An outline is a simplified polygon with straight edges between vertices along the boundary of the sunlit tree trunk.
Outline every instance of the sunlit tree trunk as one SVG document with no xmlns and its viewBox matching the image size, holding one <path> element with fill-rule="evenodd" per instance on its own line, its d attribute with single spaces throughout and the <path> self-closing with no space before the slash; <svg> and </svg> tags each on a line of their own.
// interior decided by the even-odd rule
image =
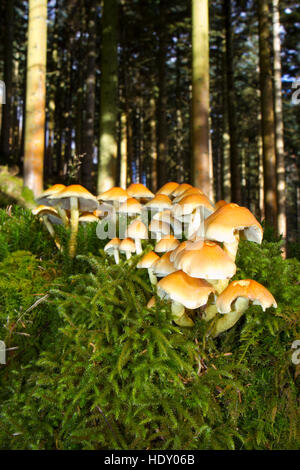
<svg viewBox="0 0 300 470">
<path fill-rule="evenodd" d="M 24 185 L 30 188 L 36 196 L 43 191 L 43 171 L 45 128 L 45 98 L 46 58 L 47 34 L 47 0 L 29 0 L 28 38 L 27 61 L 27 79 L 26 102 L 25 143 L 24 170 Z"/>
<path fill-rule="evenodd" d="M 210 168 L 209 153 L 209 42 L 208 38 L 209 32 L 209 23 L 208 0 L 192 0 L 192 170 L 193 184 L 201 188 L 207 195 L 211 194 Z"/>
<path fill-rule="evenodd" d="M 102 24 L 102 57 L 101 80 L 101 105 L 100 128 L 99 162 L 98 173 L 98 193 L 104 192 L 115 185 L 117 164 L 117 124 L 118 116 L 117 107 L 118 85 L 118 69 L 117 40 L 118 0 L 104 0 Z"/>
<path fill-rule="evenodd" d="M 236 203 L 241 203 L 241 181 L 240 166 L 237 142 L 237 133 L 235 99 L 233 69 L 233 55 L 232 32 L 232 0 L 225 0 L 223 5 L 225 20 L 225 41 L 226 45 L 225 49 L 226 65 L 226 84 L 227 88 L 226 93 L 227 104 L 228 114 L 229 136 L 230 142 L 230 167 L 231 189 L 231 200 Z"/>
<path fill-rule="evenodd" d="M 275 126 L 276 163 L 277 165 L 277 191 L 278 213 L 278 225 L 277 223 L 278 233 L 281 234 L 285 239 L 286 235 L 286 197 L 285 168 L 284 145 L 284 132 L 283 123 L 282 100 L 281 68 L 281 59 L 280 55 L 281 51 L 280 34 L 280 23 L 279 0 L 273 0 L 273 39 L 274 61 L 274 84 Z"/>
<path fill-rule="evenodd" d="M 156 126 L 155 112 L 156 113 L 155 99 L 156 98 L 152 97 L 149 104 L 150 106 L 150 114 L 151 112 L 150 121 L 150 142 L 151 164 L 151 187 L 153 192 L 156 192 L 158 188 L 157 185 L 157 158 L 156 137 L 157 133 Z"/>
<path fill-rule="evenodd" d="M 258 0 L 258 7 L 259 33 L 259 52 L 260 74 L 261 106 L 261 122 L 262 132 L 263 154 L 264 180 L 264 186 L 265 218 L 267 222 L 275 228 L 277 228 L 277 208 L 276 185 L 276 163 L 275 140 L 274 107 L 273 95 L 272 74 L 271 57 L 269 43 L 270 45 L 270 24 L 268 0 Z"/>
</svg>

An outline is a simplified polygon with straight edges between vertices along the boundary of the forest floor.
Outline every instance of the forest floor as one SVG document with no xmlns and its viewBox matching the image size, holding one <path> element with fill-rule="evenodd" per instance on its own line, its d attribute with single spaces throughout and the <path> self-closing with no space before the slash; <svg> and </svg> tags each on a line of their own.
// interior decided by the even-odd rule
<svg viewBox="0 0 300 470">
<path fill-rule="evenodd" d="M 154 309 L 145 308 L 153 293 L 146 271 L 136 269 L 138 255 L 117 265 L 103 251 L 104 242 L 97 239 L 95 224 L 80 226 L 77 256 L 72 262 L 67 255 L 57 251 L 52 239 L 41 223 L 25 208 L 15 207 L 0 210 L 0 340 L 4 341 L 8 350 L 5 364 L 0 365 L 0 449 L 264 449 L 300 449 L 300 366 L 296 360 L 292 344 L 300 338 L 300 261 L 294 258 L 285 260 L 280 256 L 280 241 L 264 240 L 261 246 L 244 241 L 240 245 L 237 260 L 238 269 L 235 279 L 252 278 L 266 286 L 275 297 L 279 307 L 262 312 L 259 306 L 251 306 L 237 324 L 218 338 L 212 339 L 209 334 L 211 324 L 204 322 L 198 311 L 193 328 L 181 328 L 172 323 L 169 304 L 158 299 Z M 62 246 L 67 246 L 68 235 L 61 226 L 57 231 Z"/>
</svg>

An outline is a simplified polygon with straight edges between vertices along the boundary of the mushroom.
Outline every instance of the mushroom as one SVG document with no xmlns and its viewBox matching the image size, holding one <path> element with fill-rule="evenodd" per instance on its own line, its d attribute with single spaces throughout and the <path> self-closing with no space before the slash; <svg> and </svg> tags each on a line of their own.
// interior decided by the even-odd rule
<svg viewBox="0 0 300 470">
<path fill-rule="evenodd" d="M 114 206 L 116 210 L 117 209 L 120 203 L 126 202 L 128 198 L 129 200 L 129 194 L 123 188 L 119 187 L 114 187 L 97 196 L 97 200 L 99 201 L 103 201 L 109 203 L 111 202 Z"/>
<path fill-rule="evenodd" d="M 179 185 L 179 183 L 173 182 L 169 182 L 165 184 L 156 192 L 156 195 L 161 194 L 163 194 L 170 197 L 171 195 Z"/>
<path fill-rule="evenodd" d="M 151 211 L 153 214 L 160 211 L 167 209 L 171 209 L 172 205 L 172 203 L 169 197 L 165 195 L 161 194 L 158 194 L 151 200 L 145 204 L 145 208 Z"/>
<path fill-rule="evenodd" d="M 158 253 L 162 253 L 175 250 L 180 244 L 180 242 L 172 235 L 167 235 L 163 237 L 162 237 L 160 241 L 156 243 L 154 250 Z"/>
<path fill-rule="evenodd" d="M 173 206 L 173 211 L 174 217 L 182 221 L 186 220 L 189 216 L 188 231 L 187 235 L 189 239 L 195 234 L 197 238 L 202 237 L 203 239 L 204 231 L 204 227 L 202 224 L 205 218 L 207 218 L 215 210 L 208 198 L 205 195 L 197 193 L 199 194 L 192 194 L 187 196 L 182 199 L 178 203 Z"/>
<path fill-rule="evenodd" d="M 174 257 L 174 265 L 177 269 L 181 269 L 190 276 L 207 280 L 215 289 L 216 293 L 220 293 L 228 284 L 230 278 L 233 277 L 236 271 L 236 266 L 233 261 L 217 243 L 209 241 L 201 242 L 203 241 L 194 242 L 188 241 L 184 249 L 183 249 Z M 206 307 L 203 317 L 207 321 L 212 318 L 218 313 L 214 302 L 210 299 L 209 303 Z"/>
<path fill-rule="evenodd" d="M 52 201 L 52 196 L 53 196 L 61 191 L 67 187 L 63 184 L 54 184 L 54 185 L 50 187 L 41 194 L 36 200 L 37 203 L 41 205 L 46 204 L 44 205 L 51 206 L 55 205 L 53 199 Z M 65 210 L 59 206 L 56 207 L 56 208 L 65 226 L 68 226 L 69 222 L 69 218 L 68 218 Z"/>
<path fill-rule="evenodd" d="M 170 196 L 172 196 L 174 198 L 181 195 L 182 194 L 188 189 L 192 188 L 193 186 L 187 183 L 180 183 L 171 194 Z"/>
<path fill-rule="evenodd" d="M 176 271 L 177 270 L 176 268 L 170 260 L 170 256 L 172 252 L 167 252 L 153 265 L 153 269 L 154 273 L 157 277 L 163 277 L 168 275 Z"/>
<path fill-rule="evenodd" d="M 99 222 L 99 219 L 97 215 L 96 214 L 97 211 L 93 211 L 95 212 L 84 212 L 80 215 L 78 220 L 80 224 L 81 223 L 86 223 Z"/>
<path fill-rule="evenodd" d="M 174 198 L 173 202 L 174 204 L 181 201 L 183 198 L 191 195 L 196 194 L 204 195 L 206 196 L 201 189 L 194 187 L 193 187 L 186 190 L 181 194 L 175 198 Z"/>
<path fill-rule="evenodd" d="M 241 231 L 246 239 L 260 244 L 262 242 L 263 234 L 263 229 L 251 212 L 246 208 L 233 203 L 229 203 L 222 206 L 218 209 L 205 220 L 205 235 L 208 239 L 222 242 L 224 250 L 235 262 Z"/>
<path fill-rule="evenodd" d="M 185 313 L 185 308 L 192 309 L 196 309 L 204 305 L 208 302 L 209 296 L 214 292 L 214 288 L 207 282 L 205 280 L 192 278 L 182 271 L 180 270 L 165 277 L 157 283 L 157 292 L 159 297 L 164 298 L 171 299 L 172 303 L 172 313 L 176 324 L 180 326 L 193 326 L 194 324 L 193 320 Z"/>
<path fill-rule="evenodd" d="M 61 250 L 61 246 L 59 242 L 57 240 L 55 232 L 52 223 L 57 224 L 61 224 L 62 220 L 58 214 L 57 210 L 54 208 L 50 206 L 43 205 L 39 205 L 34 209 L 32 211 L 33 215 L 39 216 L 43 221 L 47 229 L 54 240 L 55 244 L 59 250 Z"/>
<path fill-rule="evenodd" d="M 128 193 L 130 197 L 132 197 L 136 199 L 140 199 L 144 200 L 144 199 L 148 200 L 154 198 L 155 196 L 145 185 L 138 183 L 132 183 L 127 189 L 127 193 Z"/>
<path fill-rule="evenodd" d="M 128 261 L 131 257 L 131 254 L 136 252 L 136 249 L 134 241 L 130 238 L 126 238 L 122 240 L 119 246 L 119 251 L 126 254 L 126 258 Z"/>
<path fill-rule="evenodd" d="M 142 249 L 141 240 L 144 239 L 148 239 L 148 232 L 147 228 L 144 223 L 140 220 L 139 219 L 135 219 L 135 220 L 131 222 L 129 226 L 127 228 L 127 237 L 129 237 L 135 240 L 136 252 L 138 255 L 142 253 Z"/>
<path fill-rule="evenodd" d="M 105 245 L 104 250 L 107 254 L 111 256 L 112 254 L 114 257 L 116 265 L 117 264 L 119 264 L 119 253 L 120 239 L 116 237 L 111 240 Z"/>
<path fill-rule="evenodd" d="M 260 305 L 264 311 L 272 306 L 277 309 L 277 304 L 272 294 L 261 284 L 251 279 L 247 279 L 245 280 L 239 280 L 231 282 L 228 286 L 219 296 L 217 300 L 216 305 L 218 312 L 225 315 L 223 317 L 218 319 L 215 324 L 213 334 L 215 337 L 232 327 L 239 319 L 247 309 L 251 300 L 253 305 Z"/>
<path fill-rule="evenodd" d="M 162 235 L 169 235 L 171 231 L 171 225 L 167 223 L 159 220 L 153 219 L 152 219 L 150 224 L 149 226 L 149 230 L 151 233 L 151 239 L 153 234 L 154 234 L 157 241 L 159 241 L 162 237 Z"/>
<path fill-rule="evenodd" d="M 153 286 L 157 284 L 157 278 L 155 274 L 154 275 L 154 270 L 153 268 L 156 262 L 160 259 L 158 255 L 153 251 L 150 252 L 144 255 L 137 265 L 138 270 L 139 269 L 147 269 L 150 282 Z"/>
<path fill-rule="evenodd" d="M 79 215 L 79 211 L 93 211 L 98 208 L 98 203 L 95 197 L 86 189 L 80 185 L 71 185 L 58 192 L 48 198 L 53 201 L 55 205 L 59 206 L 65 210 L 70 210 L 70 219 L 71 233 L 69 243 L 69 254 L 71 258 L 75 256 L 76 250 Z"/>
</svg>

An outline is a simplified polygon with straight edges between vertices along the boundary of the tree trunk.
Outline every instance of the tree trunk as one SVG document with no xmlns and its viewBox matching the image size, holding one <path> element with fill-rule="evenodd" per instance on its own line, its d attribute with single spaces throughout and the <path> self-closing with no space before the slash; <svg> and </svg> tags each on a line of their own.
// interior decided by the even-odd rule
<svg viewBox="0 0 300 470">
<path fill-rule="evenodd" d="M 96 76 L 96 2 L 93 1 L 89 10 L 88 33 L 89 33 L 88 42 L 87 74 L 86 87 L 86 120 L 84 128 L 85 128 L 85 148 L 84 150 L 85 154 L 82 165 L 82 183 L 88 190 L 92 191 L 93 189 L 92 173 L 93 169 L 94 143 L 94 132 L 95 110 L 95 98 Z"/>
<path fill-rule="evenodd" d="M 6 89 L 6 102 L 5 106 L 2 106 L 1 141 L 1 162 L 7 165 L 10 152 L 10 140 L 11 118 L 12 87 L 13 65 L 13 47 L 14 25 L 14 6 L 15 0 L 11 0 L 7 2 L 5 14 L 5 26 L 6 24 L 4 39 L 4 81 Z"/>
<path fill-rule="evenodd" d="M 281 62 L 280 23 L 279 0 L 273 0 L 273 38 L 274 60 L 274 77 L 275 119 L 275 137 L 276 153 L 277 175 L 277 192 L 278 214 L 278 222 L 277 227 L 279 235 L 280 233 L 285 239 L 286 235 L 286 198 L 285 167 L 284 144 L 283 111 L 282 113 L 282 95 L 281 72 Z"/>
<path fill-rule="evenodd" d="M 226 45 L 225 49 L 226 65 L 226 84 L 227 88 L 226 92 L 227 104 L 227 109 L 231 111 L 228 114 L 229 135 L 230 143 L 230 167 L 231 189 L 231 200 L 236 203 L 241 203 L 241 181 L 239 157 L 237 144 L 236 127 L 236 117 L 235 98 L 234 85 L 233 62 L 232 22 L 232 0 L 224 0 L 223 6 L 225 19 L 225 31 Z"/>
<path fill-rule="evenodd" d="M 158 186 L 161 187 L 166 182 L 167 176 L 167 160 L 168 156 L 167 139 L 167 128 L 166 113 L 167 105 L 166 82 L 166 72 L 167 48 L 165 32 L 166 16 L 166 7 L 165 0 L 160 0 L 160 15 L 158 31 L 159 42 L 158 61 L 158 78 L 159 92 L 157 104 L 157 155 L 158 159 L 157 172 Z"/>
<path fill-rule="evenodd" d="M 118 0 L 104 0 L 102 35 L 102 57 L 101 80 L 101 106 L 100 129 L 99 159 L 98 178 L 98 192 L 101 193 L 109 189 L 115 185 L 117 164 L 117 126 L 118 114 L 117 107 L 118 85 L 118 57 L 117 52 Z"/>
<path fill-rule="evenodd" d="M 192 0 L 192 166 L 193 184 L 203 190 L 207 195 L 211 194 L 211 189 L 209 152 L 209 21 L 208 0 Z"/>
<path fill-rule="evenodd" d="M 44 152 L 45 130 L 45 99 L 46 57 L 47 35 L 47 0 L 29 0 L 29 7 L 28 38 L 27 63 L 27 77 L 25 139 L 24 176 L 24 185 L 30 188 L 36 197 L 43 191 L 43 168 Z"/>
<path fill-rule="evenodd" d="M 276 187 L 276 163 L 275 140 L 274 107 L 273 97 L 272 74 L 271 57 L 269 43 L 270 36 L 269 21 L 269 11 L 268 0 L 258 0 L 258 7 L 259 33 L 259 53 L 260 77 L 262 128 L 263 158 L 264 178 L 264 186 L 265 218 L 267 223 L 271 225 L 276 229 L 277 225 L 277 210 Z"/>
</svg>

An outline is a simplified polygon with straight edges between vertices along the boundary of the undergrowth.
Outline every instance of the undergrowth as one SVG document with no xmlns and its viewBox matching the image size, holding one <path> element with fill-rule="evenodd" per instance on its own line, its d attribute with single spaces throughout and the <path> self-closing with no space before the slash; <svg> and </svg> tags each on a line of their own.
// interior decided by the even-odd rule
<svg viewBox="0 0 300 470">
<path fill-rule="evenodd" d="M 299 367 L 292 363 L 292 342 L 299 337 L 300 262 L 295 259 L 282 260 L 279 241 L 264 241 L 261 246 L 241 241 L 237 262 L 239 268 L 235 278 L 253 278 L 270 289 L 278 303 L 278 308 L 262 312 L 258 306 L 252 306 L 234 327 L 213 341 L 208 334 L 211 326 L 202 321 L 199 314 L 192 329 L 179 328 L 172 323 L 168 304 L 157 299 L 156 307 L 150 310 L 146 305 L 152 294 L 146 271 L 136 269 L 137 257 L 128 262 L 124 260 L 117 266 L 103 253 L 103 243 L 96 237 L 94 224 L 80 228 L 78 256 L 73 264 L 57 251 L 49 233 L 27 211 L 16 208 L 10 214 L 0 210 L 0 337 L 8 346 L 7 364 L 0 367 L 0 448 L 5 449 L 300 449 L 299 402 Z M 60 227 L 59 238 L 66 244 L 68 235 Z"/>
</svg>

